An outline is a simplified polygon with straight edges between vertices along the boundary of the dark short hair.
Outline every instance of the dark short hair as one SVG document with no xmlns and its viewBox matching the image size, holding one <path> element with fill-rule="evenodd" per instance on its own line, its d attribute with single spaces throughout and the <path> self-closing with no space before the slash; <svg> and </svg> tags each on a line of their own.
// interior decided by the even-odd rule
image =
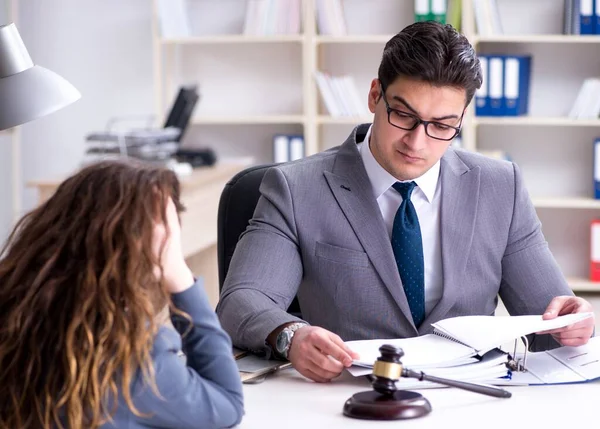
<svg viewBox="0 0 600 429">
<path fill-rule="evenodd" d="M 482 73 L 480 63 L 474 49 L 465 36 L 461 34 L 450 25 L 446 25 L 431 21 L 414 23 L 406 27 L 387 42 L 384 49 L 378 72 L 378 77 L 384 90 L 399 77 L 403 76 L 424 81 L 437 86 L 450 86 L 464 89 L 466 93 L 466 106 L 470 103 L 476 90 L 480 88 L 482 83 Z"/>
</svg>

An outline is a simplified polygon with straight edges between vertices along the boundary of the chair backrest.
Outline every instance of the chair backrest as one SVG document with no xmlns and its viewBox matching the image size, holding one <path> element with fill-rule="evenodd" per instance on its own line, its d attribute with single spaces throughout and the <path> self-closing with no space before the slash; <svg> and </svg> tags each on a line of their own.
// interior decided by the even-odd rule
<svg viewBox="0 0 600 429">
<path fill-rule="evenodd" d="M 241 235 L 245 230 L 253 214 L 260 196 L 259 188 L 265 172 L 275 164 L 269 164 L 250 167 L 235 175 L 225 186 L 220 198 L 218 213 L 218 231 L 217 250 L 219 277 L 219 292 L 222 289 L 236 245 Z M 295 297 L 287 312 L 301 318 L 299 303 Z"/>
</svg>

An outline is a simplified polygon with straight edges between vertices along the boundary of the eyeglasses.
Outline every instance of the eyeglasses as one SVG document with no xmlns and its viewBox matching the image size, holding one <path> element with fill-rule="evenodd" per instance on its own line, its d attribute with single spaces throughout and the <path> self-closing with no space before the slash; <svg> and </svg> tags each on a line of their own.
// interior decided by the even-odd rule
<svg viewBox="0 0 600 429">
<path fill-rule="evenodd" d="M 398 110 L 391 108 L 386 99 L 384 91 L 382 87 L 381 91 L 387 112 L 389 124 L 397 128 L 409 131 L 415 130 L 421 123 L 424 126 L 426 135 L 436 140 L 449 141 L 455 138 L 460 133 L 464 112 L 461 116 L 458 128 L 449 125 L 434 121 L 426 121 L 421 119 L 417 116 Z"/>
</svg>

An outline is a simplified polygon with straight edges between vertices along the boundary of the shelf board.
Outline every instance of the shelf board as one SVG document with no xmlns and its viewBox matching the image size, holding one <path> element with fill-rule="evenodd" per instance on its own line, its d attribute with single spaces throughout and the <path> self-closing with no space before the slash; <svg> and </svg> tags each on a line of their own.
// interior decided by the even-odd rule
<svg viewBox="0 0 600 429">
<path fill-rule="evenodd" d="M 339 117 L 327 116 L 317 116 L 317 124 L 339 124 L 337 125 L 353 124 L 358 125 L 362 123 L 369 123 L 373 121 L 373 115 L 369 116 L 343 116 Z"/>
<path fill-rule="evenodd" d="M 568 43 L 579 44 L 600 43 L 600 36 L 594 35 L 587 36 L 577 35 L 545 34 L 528 34 L 524 35 L 507 35 L 485 36 L 476 36 L 474 39 L 475 43 Z"/>
<path fill-rule="evenodd" d="M 574 209 L 600 209 L 600 201 L 592 198 L 581 198 L 556 197 L 552 198 L 532 198 L 533 203 L 536 208 L 551 208 Z"/>
<path fill-rule="evenodd" d="M 250 115 L 248 116 L 213 116 L 197 117 L 192 120 L 193 124 L 204 125 L 217 125 L 222 124 L 229 125 L 266 124 L 303 124 L 305 120 L 304 115 Z"/>
<path fill-rule="evenodd" d="M 529 116 L 513 117 L 491 117 L 475 117 L 473 121 L 475 125 L 512 126 L 550 126 L 573 127 L 600 127 L 600 119 L 577 119 L 565 117 L 533 117 Z"/>
<path fill-rule="evenodd" d="M 274 35 L 256 36 L 232 34 L 231 35 L 198 36 L 168 39 L 161 39 L 161 43 L 164 45 L 185 45 L 202 44 L 206 45 L 215 44 L 245 44 L 268 43 L 299 43 L 304 40 L 304 36 L 296 34 L 288 35 Z"/>
<path fill-rule="evenodd" d="M 384 44 L 394 36 L 392 35 L 348 35 L 344 36 L 316 36 L 315 40 L 317 44 L 352 44 L 356 43 L 371 44 Z"/>
<path fill-rule="evenodd" d="M 595 292 L 600 293 L 600 282 L 593 282 L 585 278 L 566 278 L 569 285 L 574 292 Z"/>
</svg>

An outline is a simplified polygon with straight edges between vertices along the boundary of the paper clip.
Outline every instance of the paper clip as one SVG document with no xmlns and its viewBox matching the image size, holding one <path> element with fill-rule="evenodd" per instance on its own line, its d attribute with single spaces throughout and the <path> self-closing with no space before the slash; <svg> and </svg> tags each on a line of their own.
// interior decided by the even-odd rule
<svg viewBox="0 0 600 429">
<path fill-rule="evenodd" d="M 507 363 L 507 367 L 511 370 L 517 372 L 527 372 L 526 365 L 526 361 L 529 344 L 527 337 L 524 336 L 520 338 L 523 340 L 525 347 L 524 352 L 522 358 L 517 358 L 517 347 L 519 339 L 515 339 L 514 350 L 512 355 L 513 356 L 509 355 L 509 359 Z"/>
</svg>

